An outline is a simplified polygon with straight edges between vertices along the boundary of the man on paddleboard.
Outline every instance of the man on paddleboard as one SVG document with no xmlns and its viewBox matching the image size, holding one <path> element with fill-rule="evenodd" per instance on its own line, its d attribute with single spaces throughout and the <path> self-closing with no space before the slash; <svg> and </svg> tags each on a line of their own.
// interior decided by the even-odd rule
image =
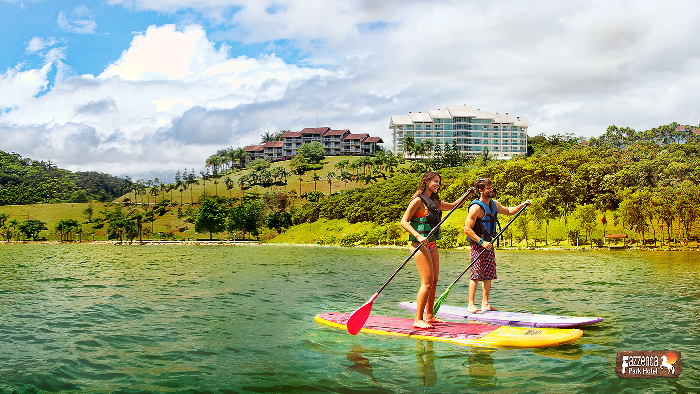
<svg viewBox="0 0 700 394">
<path fill-rule="evenodd" d="M 465 233 L 470 242 L 471 248 L 471 258 L 474 262 L 471 268 L 471 273 L 469 289 L 469 300 L 468 311 L 474 313 L 481 313 L 491 310 L 498 310 L 489 305 L 488 298 L 492 280 L 497 278 L 494 248 L 491 240 L 497 233 L 497 214 L 513 215 L 520 211 L 524 206 L 530 205 L 529 199 L 515 207 L 505 207 L 493 198 L 493 186 L 490 178 L 479 178 L 474 182 L 474 187 L 480 196 L 471 202 L 464 228 Z M 479 280 L 482 281 L 482 300 L 481 309 L 476 308 L 474 300 Z M 478 260 L 474 260 L 481 254 Z"/>
</svg>

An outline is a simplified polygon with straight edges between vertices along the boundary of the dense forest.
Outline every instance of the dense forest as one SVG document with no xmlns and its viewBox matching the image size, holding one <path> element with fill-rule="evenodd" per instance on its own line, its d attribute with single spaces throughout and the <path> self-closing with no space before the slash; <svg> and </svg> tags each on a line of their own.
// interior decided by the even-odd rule
<svg viewBox="0 0 700 394">
<path fill-rule="evenodd" d="M 19 154 L 0 151 L 0 206 L 5 205 L 70 202 L 86 202 L 91 200 L 104 201 L 110 201 L 123 194 L 130 183 L 128 180 L 97 172 L 72 172 L 58 168 L 52 162 L 37 161 L 27 158 L 23 158 Z"/>
</svg>

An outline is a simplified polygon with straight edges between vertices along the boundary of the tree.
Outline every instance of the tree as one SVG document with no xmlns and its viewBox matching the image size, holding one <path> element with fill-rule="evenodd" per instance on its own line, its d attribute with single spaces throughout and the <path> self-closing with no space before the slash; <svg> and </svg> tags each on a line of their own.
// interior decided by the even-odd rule
<svg viewBox="0 0 700 394">
<path fill-rule="evenodd" d="M 290 162 L 292 173 L 299 176 L 299 193 L 301 196 L 302 190 L 302 176 L 306 173 L 307 169 L 307 159 L 300 155 L 296 155 Z"/>
<path fill-rule="evenodd" d="M 403 147 L 403 152 L 410 157 L 412 153 L 415 154 L 416 152 L 416 141 L 412 134 L 408 133 L 407 132 L 404 138 L 402 143 Z"/>
<path fill-rule="evenodd" d="M 329 185 L 329 195 L 333 194 L 332 193 L 332 180 L 335 179 L 336 176 L 334 172 L 330 171 L 328 172 L 327 173 L 325 179 L 326 179 Z"/>
<path fill-rule="evenodd" d="M 314 191 L 318 190 L 317 189 L 317 182 L 322 179 L 318 174 L 317 172 L 314 172 L 312 178 L 313 183 L 314 181 Z"/>
<path fill-rule="evenodd" d="M 197 216 L 195 220 L 195 231 L 200 232 L 208 232 L 212 241 L 213 238 L 213 233 L 218 233 L 225 230 L 226 219 L 226 215 L 219 203 L 213 198 L 206 198 L 202 203 L 197 213 Z"/>
<path fill-rule="evenodd" d="M 40 232 L 43 230 L 48 230 L 45 222 L 38 220 L 30 219 L 22 222 L 17 226 L 17 230 L 27 238 L 31 238 L 33 240 L 37 240 Z"/>
<path fill-rule="evenodd" d="M 596 223 L 596 212 L 595 208 L 593 204 L 586 204 L 581 206 L 580 206 L 576 213 L 576 217 L 579 221 L 581 229 L 583 230 L 586 238 L 586 243 L 591 235 Z"/>
<path fill-rule="evenodd" d="M 307 143 L 302 145 L 297 151 L 297 156 L 301 156 L 307 159 L 310 163 L 317 164 L 325 158 L 325 149 L 321 143 L 317 141 L 312 141 L 311 143 Z"/>
<path fill-rule="evenodd" d="M 263 208 L 261 202 L 255 199 L 232 208 L 229 212 L 228 219 L 226 223 L 226 228 L 228 232 L 232 234 L 238 231 L 242 231 L 245 238 L 245 232 L 247 232 L 254 236 L 259 236 L 258 228 L 263 224 Z"/>
<path fill-rule="evenodd" d="M 80 227 L 79 223 L 74 219 L 65 219 L 60 221 L 56 224 L 54 232 L 59 234 L 61 242 L 68 241 L 72 238 L 70 234 L 75 234 L 79 232 Z"/>
<path fill-rule="evenodd" d="M 282 228 L 288 228 L 293 225 L 292 221 L 292 217 L 290 213 L 285 211 L 279 212 L 274 212 L 267 216 L 266 221 L 266 227 L 271 229 L 275 229 L 278 233 L 282 233 Z"/>
</svg>

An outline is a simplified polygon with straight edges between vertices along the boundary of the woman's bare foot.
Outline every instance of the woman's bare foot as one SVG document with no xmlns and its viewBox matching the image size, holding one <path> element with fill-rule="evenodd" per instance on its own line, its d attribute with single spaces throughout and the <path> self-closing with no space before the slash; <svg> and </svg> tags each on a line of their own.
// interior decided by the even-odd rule
<svg viewBox="0 0 700 394">
<path fill-rule="evenodd" d="M 489 304 L 485 304 L 487 305 L 482 305 L 481 310 L 482 312 L 491 311 L 497 311 L 499 310 L 494 308 Z"/>
<path fill-rule="evenodd" d="M 430 324 L 423 320 L 416 320 L 413 325 L 414 328 L 425 329 L 433 329 L 434 327 Z"/>
<path fill-rule="evenodd" d="M 434 316 L 428 316 L 426 320 L 429 323 L 445 323 L 445 321 L 441 320 L 441 319 Z"/>
<path fill-rule="evenodd" d="M 473 304 L 470 304 L 468 307 L 468 312 L 471 313 L 483 313 L 480 309 L 476 308 L 477 307 Z"/>
</svg>

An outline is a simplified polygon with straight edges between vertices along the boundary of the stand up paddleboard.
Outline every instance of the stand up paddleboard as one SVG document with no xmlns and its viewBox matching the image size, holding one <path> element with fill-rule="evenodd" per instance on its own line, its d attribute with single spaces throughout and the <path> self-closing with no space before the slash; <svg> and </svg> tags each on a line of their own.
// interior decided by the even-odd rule
<svg viewBox="0 0 700 394">
<path fill-rule="evenodd" d="M 436 315 L 442 317 L 452 319 L 466 319 L 506 326 L 549 328 L 570 328 L 588 325 L 603 321 L 603 318 L 597 317 L 580 317 L 551 315 L 498 311 L 488 311 L 481 313 L 472 313 L 468 311 L 468 308 L 443 304 L 439 309 Z M 405 309 L 416 311 L 416 302 L 402 302 L 398 305 Z"/>
<path fill-rule="evenodd" d="M 580 329 L 526 328 L 464 323 L 447 323 L 433 324 L 435 328 L 431 329 L 419 329 L 413 327 L 414 319 L 377 316 L 369 316 L 361 332 L 383 335 L 401 336 L 419 339 L 440 341 L 469 346 L 502 348 L 506 347 L 529 348 L 555 346 L 576 341 L 584 334 Z M 340 313 L 325 313 L 315 316 L 316 322 L 345 330 L 350 314 Z"/>
</svg>

